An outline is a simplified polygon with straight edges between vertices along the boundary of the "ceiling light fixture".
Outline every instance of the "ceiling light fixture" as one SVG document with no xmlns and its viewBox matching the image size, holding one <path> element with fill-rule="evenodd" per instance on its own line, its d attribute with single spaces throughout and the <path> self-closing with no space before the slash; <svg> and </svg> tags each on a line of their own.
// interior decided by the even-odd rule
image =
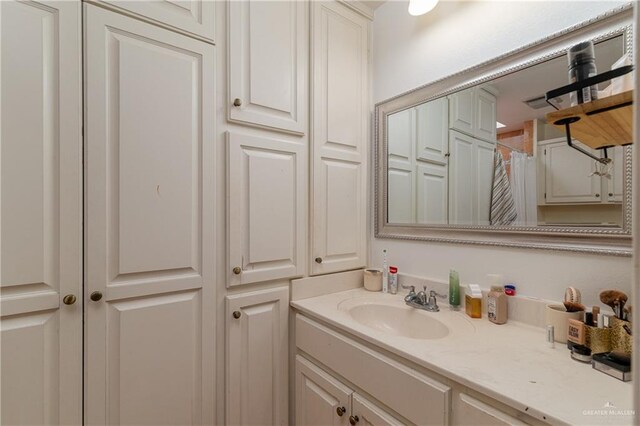
<svg viewBox="0 0 640 426">
<path fill-rule="evenodd" d="M 425 14 L 432 10 L 437 4 L 439 0 L 409 0 L 409 5 L 408 10 L 409 14 L 413 16 L 417 16 Z"/>
</svg>

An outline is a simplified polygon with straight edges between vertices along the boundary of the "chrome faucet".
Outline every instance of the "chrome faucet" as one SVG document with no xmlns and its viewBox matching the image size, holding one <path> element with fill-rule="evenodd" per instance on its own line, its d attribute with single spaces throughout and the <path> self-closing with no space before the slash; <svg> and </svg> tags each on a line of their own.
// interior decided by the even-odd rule
<svg viewBox="0 0 640 426">
<path fill-rule="evenodd" d="M 440 310 L 437 304 L 437 297 L 446 298 L 446 295 L 442 295 L 433 290 L 430 290 L 428 297 L 426 291 L 427 291 L 426 286 L 423 286 L 423 290 L 416 294 L 414 286 L 410 286 L 410 293 L 406 296 L 404 300 L 407 305 L 415 308 L 420 309 L 426 310 L 432 312 L 437 312 Z"/>
</svg>

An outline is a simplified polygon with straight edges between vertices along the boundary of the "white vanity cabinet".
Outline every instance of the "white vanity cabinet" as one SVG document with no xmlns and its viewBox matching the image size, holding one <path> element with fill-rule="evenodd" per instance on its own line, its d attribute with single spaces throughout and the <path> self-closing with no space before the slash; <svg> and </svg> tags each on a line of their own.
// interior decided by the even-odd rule
<svg viewBox="0 0 640 426">
<path fill-rule="evenodd" d="M 568 145 L 565 137 L 538 142 L 538 172 L 542 175 L 540 179 L 541 193 L 538 201 L 538 205 L 567 204 L 590 204 L 621 203 L 624 183 L 624 166 L 623 162 L 624 152 L 623 147 L 608 148 L 608 154 L 613 160 L 612 170 L 610 178 L 593 174 L 596 170 L 596 162 Z M 592 150 L 576 141 L 573 142 L 597 156 L 601 156 L 601 151 Z"/>
<path fill-rule="evenodd" d="M 319 1 L 311 3 L 311 42 L 313 59 L 312 80 L 312 117 L 311 140 L 312 149 L 311 198 L 311 274 L 321 274 L 358 268 L 366 265 L 367 211 L 367 169 L 369 117 L 370 107 L 369 92 L 368 43 L 370 20 L 338 1 Z"/>
<path fill-rule="evenodd" d="M 497 111 L 497 101 L 495 95 L 481 88 L 475 87 L 458 92 L 448 96 L 449 102 L 449 128 L 474 137 L 491 142 L 495 142 L 497 137 L 497 129 L 496 125 Z"/>
<path fill-rule="evenodd" d="M 226 296 L 226 324 L 225 383 L 226 395 L 225 424 L 234 425 L 256 424 L 267 425 L 284 425 L 288 423 L 288 344 L 289 286 Z"/>
<path fill-rule="evenodd" d="M 298 134 L 307 133 L 308 75 L 308 11 L 309 1 L 274 1 L 244 0 L 228 2 L 228 89 L 227 110 L 230 121 Z"/>
<path fill-rule="evenodd" d="M 227 281 L 229 286 L 300 276 L 304 273 L 304 259 L 306 239 L 305 218 L 306 208 L 306 148 L 302 142 L 277 139 L 272 137 L 251 135 L 235 132 L 227 132 L 228 172 L 228 230 L 227 240 L 228 250 Z"/>
<path fill-rule="evenodd" d="M 155 23 L 166 25 L 202 39 L 213 41 L 215 30 L 215 2 L 208 0 L 149 0 L 145 1 L 133 0 L 99 0 L 100 2 L 117 10 L 121 10 L 135 14 L 151 20 Z"/>
</svg>

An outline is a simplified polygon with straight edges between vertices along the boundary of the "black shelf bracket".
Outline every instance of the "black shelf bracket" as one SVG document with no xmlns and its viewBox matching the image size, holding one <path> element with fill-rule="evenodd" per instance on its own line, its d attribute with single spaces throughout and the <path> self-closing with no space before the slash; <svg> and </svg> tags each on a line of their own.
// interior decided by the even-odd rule
<svg viewBox="0 0 640 426">
<path fill-rule="evenodd" d="M 596 156 L 584 149 L 574 144 L 572 140 L 570 127 L 571 123 L 578 121 L 580 119 L 577 117 L 571 117 L 559 120 L 554 124 L 564 125 L 567 139 L 568 146 L 574 149 L 591 158 L 597 162 L 601 164 L 609 164 L 612 160 L 608 157 L 607 153 L 606 148 L 602 148 L 604 151 L 604 158 L 600 158 Z"/>
</svg>

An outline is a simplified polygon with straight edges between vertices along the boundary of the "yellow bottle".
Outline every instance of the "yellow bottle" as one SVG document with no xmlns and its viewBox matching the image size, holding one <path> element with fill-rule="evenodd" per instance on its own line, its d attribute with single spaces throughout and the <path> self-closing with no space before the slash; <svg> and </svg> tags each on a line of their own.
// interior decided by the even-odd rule
<svg viewBox="0 0 640 426">
<path fill-rule="evenodd" d="M 465 295 L 465 310 L 467 315 L 472 318 L 481 318 L 482 312 L 482 293 L 479 286 L 476 284 L 469 284 L 469 288 Z"/>
</svg>

